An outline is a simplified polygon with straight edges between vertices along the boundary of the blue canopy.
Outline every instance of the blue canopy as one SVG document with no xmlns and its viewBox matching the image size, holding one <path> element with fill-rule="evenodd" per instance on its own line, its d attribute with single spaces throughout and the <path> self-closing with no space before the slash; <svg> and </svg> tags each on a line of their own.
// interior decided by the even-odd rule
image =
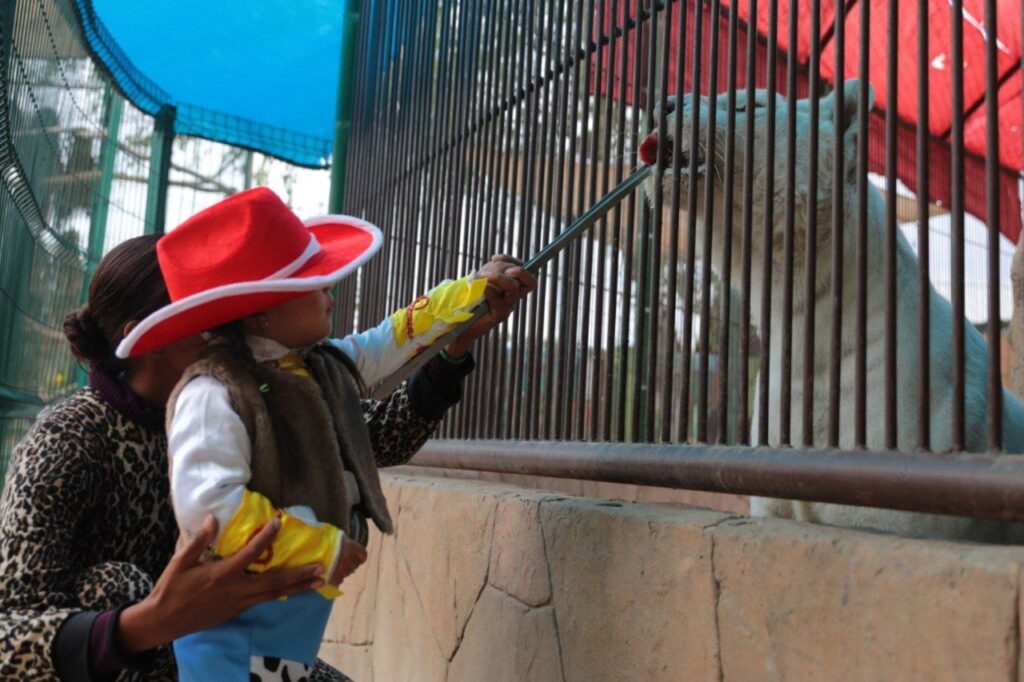
<svg viewBox="0 0 1024 682">
<path fill-rule="evenodd" d="M 76 0 L 83 30 L 93 52 L 134 105 L 155 116 L 165 107 L 175 107 L 174 133 L 192 135 L 256 150 L 305 167 L 327 167 L 330 162 L 336 114 L 344 7 L 343 0 L 166 0 Z"/>
</svg>

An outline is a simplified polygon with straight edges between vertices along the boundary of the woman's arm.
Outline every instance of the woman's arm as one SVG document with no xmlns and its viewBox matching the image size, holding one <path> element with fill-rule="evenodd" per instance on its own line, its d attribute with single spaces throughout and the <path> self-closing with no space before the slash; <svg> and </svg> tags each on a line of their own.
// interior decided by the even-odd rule
<svg viewBox="0 0 1024 682">
<path fill-rule="evenodd" d="M 0 679 L 55 679 L 57 674 L 52 648 L 58 633 L 70 617 L 83 612 L 76 599 L 74 583 L 77 571 L 86 566 L 88 559 L 75 553 L 77 533 L 93 512 L 91 504 L 99 487 L 99 469 L 89 448 L 90 441 L 82 426 L 69 420 L 43 417 L 14 450 L 0 506 Z M 82 623 L 86 630 L 95 614 L 88 614 Z"/>
<path fill-rule="evenodd" d="M 460 401 L 462 393 L 462 381 L 476 367 L 473 358 L 468 354 L 458 359 L 436 356 L 384 400 L 363 400 L 364 418 L 368 428 L 376 462 L 379 467 L 394 466 L 406 463 L 433 434 L 447 410 Z"/>
</svg>

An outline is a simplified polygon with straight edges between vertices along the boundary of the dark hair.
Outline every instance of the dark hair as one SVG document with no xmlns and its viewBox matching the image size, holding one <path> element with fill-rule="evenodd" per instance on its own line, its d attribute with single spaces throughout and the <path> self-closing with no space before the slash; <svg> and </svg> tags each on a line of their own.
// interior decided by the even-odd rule
<svg viewBox="0 0 1024 682">
<path fill-rule="evenodd" d="M 247 342 L 245 329 L 241 319 L 217 327 L 212 332 L 226 339 L 228 346 L 236 359 L 249 369 L 254 368 L 257 363 Z M 353 378 L 360 393 L 365 394 L 368 389 L 354 361 L 342 352 L 334 354 L 349 371 Z"/>
<path fill-rule="evenodd" d="M 147 235 L 127 240 L 114 248 L 99 262 L 90 285 L 87 305 L 65 316 L 63 330 L 75 357 L 93 367 L 100 367 L 117 372 L 122 371 L 126 363 L 115 356 L 115 350 L 123 337 L 126 324 L 133 321 L 139 321 L 170 302 L 166 287 L 160 271 L 156 253 L 157 235 Z"/>
</svg>

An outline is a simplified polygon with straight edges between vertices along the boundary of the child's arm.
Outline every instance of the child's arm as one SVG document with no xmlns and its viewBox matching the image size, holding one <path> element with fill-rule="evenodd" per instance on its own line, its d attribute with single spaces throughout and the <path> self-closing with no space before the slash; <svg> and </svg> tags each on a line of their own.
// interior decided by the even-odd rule
<svg viewBox="0 0 1024 682">
<path fill-rule="evenodd" d="M 405 307 L 396 311 L 377 326 L 363 332 L 331 341 L 352 359 L 366 385 L 371 386 L 391 375 L 419 351 L 472 315 L 472 311 L 483 299 L 488 279 L 471 275 L 458 280 L 443 282 Z"/>
<path fill-rule="evenodd" d="M 219 556 L 230 556 L 239 550 L 267 523 L 277 515 L 281 520 L 281 529 L 269 549 L 249 569 L 258 572 L 279 568 L 318 564 L 324 566 L 326 577 L 333 576 L 344 537 L 340 530 L 329 524 L 306 521 L 285 510 L 277 508 L 264 496 L 247 488 L 250 479 L 251 443 L 243 423 L 231 406 L 226 387 L 216 379 L 204 376 L 195 378 L 179 394 L 168 433 L 168 447 L 171 464 L 171 496 L 179 526 L 187 535 L 197 532 L 207 514 L 212 514 L 218 521 L 219 531 L 212 548 Z M 340 593 L 327 584 L 320 592 L 332 598 Z"/>
</svg>

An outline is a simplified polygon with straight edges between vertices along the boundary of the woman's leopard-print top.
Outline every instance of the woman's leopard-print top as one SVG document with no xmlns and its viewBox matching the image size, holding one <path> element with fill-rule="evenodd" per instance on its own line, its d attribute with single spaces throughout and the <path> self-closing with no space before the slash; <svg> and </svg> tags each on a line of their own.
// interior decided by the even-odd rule
<svg viewBox="0 0 1024 682">
<path fill-rule="evenodd" d="M 57 680 L 50 650 L 57 632 L 68 616 L 84 610 L 89 588 L 79 583 L 94 565 L 120 561 L 138 568 L 136 590 L 145 594 L 173 554 L 177 531 L 170 502 L 165 434 L 141 426 L 109 406 L 94 388 L 85 388 L 44 412 L 13 452 L 0 504 L 0 679 Z M 433 432 L 439 421 L 425 418 L 412 408 L 404 385 L 384 401 L 364 401 L 364 413 L 379 467 L 407 462 Z M 165 662 L 144 678 L 175 680 L 172 666 Z M 127 672 L 121 679 L 136 678 Z"/>
</svg>

